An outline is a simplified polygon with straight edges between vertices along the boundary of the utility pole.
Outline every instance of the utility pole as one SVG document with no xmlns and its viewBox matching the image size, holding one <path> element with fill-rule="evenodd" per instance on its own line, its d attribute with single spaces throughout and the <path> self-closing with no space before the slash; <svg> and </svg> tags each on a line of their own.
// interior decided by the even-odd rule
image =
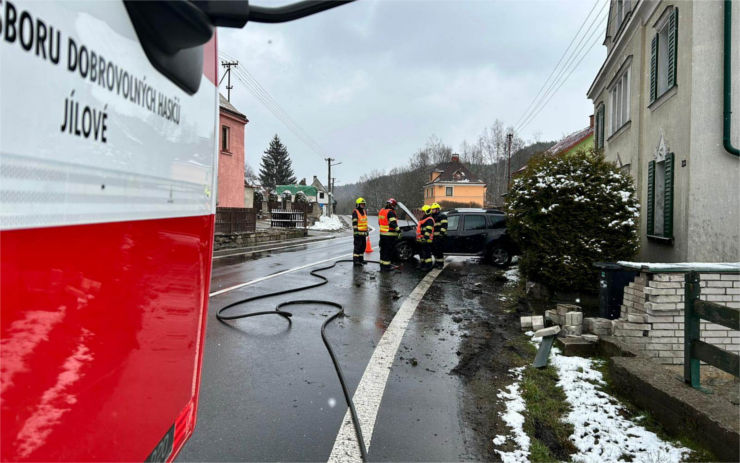
<svg viewBox="0 0 740 463">
<path fill-rule="evenodd" d="M 507 191 L 510 189 L 511 185 L 511 167 L 510 163 L 511 159 L 511 147 L 513 135 L 514 134 L 511 133 L 507 134 L 507 149 L 508 153 L 507 170 L 508 173 L 507 178 Z"/>
<path fill-rule="evenodd" d="M 238 61 L 234 61 L 230 62 L 226 61 L 221 61 L 221 65 L 226 68 L 226 72 L 219 83 L 219 86 L 224 77 L 227 77 L 227 87 L 226 85 L 227 93 L 227 100 L 230 101 L 230 91 L 233 87 L 230 81 L 230 75 L 231 67 L 234 66 L 234 67 L 238 66 Z"/>
</svg>

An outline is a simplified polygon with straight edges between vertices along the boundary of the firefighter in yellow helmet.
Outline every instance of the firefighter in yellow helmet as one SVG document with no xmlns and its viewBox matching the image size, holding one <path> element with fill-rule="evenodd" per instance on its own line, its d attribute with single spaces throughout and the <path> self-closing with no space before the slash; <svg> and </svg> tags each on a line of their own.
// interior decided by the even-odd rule
<svg viewBox="0 0 740 463">
<path fill-rule="evenodd" d="M 431 248 L 434 237 L 434 220 L 430 213 L 430 205 L 425 205 L 420 209 L 424 212 L 424 216 L 418 221 L 416 232 L 416 238 L 419 249 L 420 261 L 420 270 L 432 270 L 432 259 Z"/>
<path fill-rule="evenodd" d="M 368 235 L 368 221 L 366 207 L 366 203 L 363 197 L 359 197 L 356 201 L 356 207 L 352 214 L 352 222 L 354 239 L 353 248 L 353 259 L 354 265 L 364 265 L 364 252 L 366 248 L 366 242 Z"/>
<path fill-rule="evenodd" d="M 431 215 L 434 220 L 434 228 L 432 248 L 432 253 L 434 257 L 434 266 L 441 269 L 444 265 L 444 249 L 447 233 L 447 216 L 441 212 L 441 206 L 436 202 L 431 205 L 430 210 Z"/>
</svg>

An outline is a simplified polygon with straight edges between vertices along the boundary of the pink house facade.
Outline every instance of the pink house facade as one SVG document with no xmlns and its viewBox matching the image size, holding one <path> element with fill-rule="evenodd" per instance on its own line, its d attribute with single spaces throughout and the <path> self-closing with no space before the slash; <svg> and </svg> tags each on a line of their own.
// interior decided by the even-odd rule
<svg viewBox="0 0 740 463">
<path fill-rule="evenodd" d="M 219 136 L 218 185 L 218 196 L 217 207 L 245 207 L 244 185 L 245 161 L 244 139 L 245 125 L 249 122 L 245 115 L 241 113 L 227 100 L 220 94 Z"/>
</svg>

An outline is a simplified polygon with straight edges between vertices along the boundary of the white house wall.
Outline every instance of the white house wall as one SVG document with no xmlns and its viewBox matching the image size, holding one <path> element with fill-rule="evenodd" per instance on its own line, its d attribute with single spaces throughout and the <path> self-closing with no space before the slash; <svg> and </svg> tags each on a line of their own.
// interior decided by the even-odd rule
<svg viewBox="0 0 740 463">
<path fill-rule="evenodd" d="M 722 145 L 723 127 L 723 31 L 724 10 L 720 2 L 696 2 L 693 6 L 693 69 L 691 119 L 690 193 L 688 227 L 688 261 L 740 261 L 740 159 L 728 153 Z M 740 1 L 733 0 L 733 15 L 732 97 L 733 121 L 731 133 L 733 145 L 740 148 Z"/>
</svg>

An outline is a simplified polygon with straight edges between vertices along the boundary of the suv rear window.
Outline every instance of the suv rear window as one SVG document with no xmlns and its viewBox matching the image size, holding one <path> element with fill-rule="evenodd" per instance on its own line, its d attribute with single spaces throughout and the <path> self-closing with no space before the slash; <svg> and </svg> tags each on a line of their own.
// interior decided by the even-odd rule
<svg viewBox="0 0 740 463">
<path fill-rule="evenodd" d="M 488 228 L 498 229 L 499 228 L 505 228 L 505 215 L 492 214 L 487 215 L 488 223 Z"/>
<path fill-rule="evenodd" d="M 481 215 L 466 215 L 464 223 L 464 230 L 482 230 L 486 228 L 486 223 L 485 216 Z"/>
</svg>

